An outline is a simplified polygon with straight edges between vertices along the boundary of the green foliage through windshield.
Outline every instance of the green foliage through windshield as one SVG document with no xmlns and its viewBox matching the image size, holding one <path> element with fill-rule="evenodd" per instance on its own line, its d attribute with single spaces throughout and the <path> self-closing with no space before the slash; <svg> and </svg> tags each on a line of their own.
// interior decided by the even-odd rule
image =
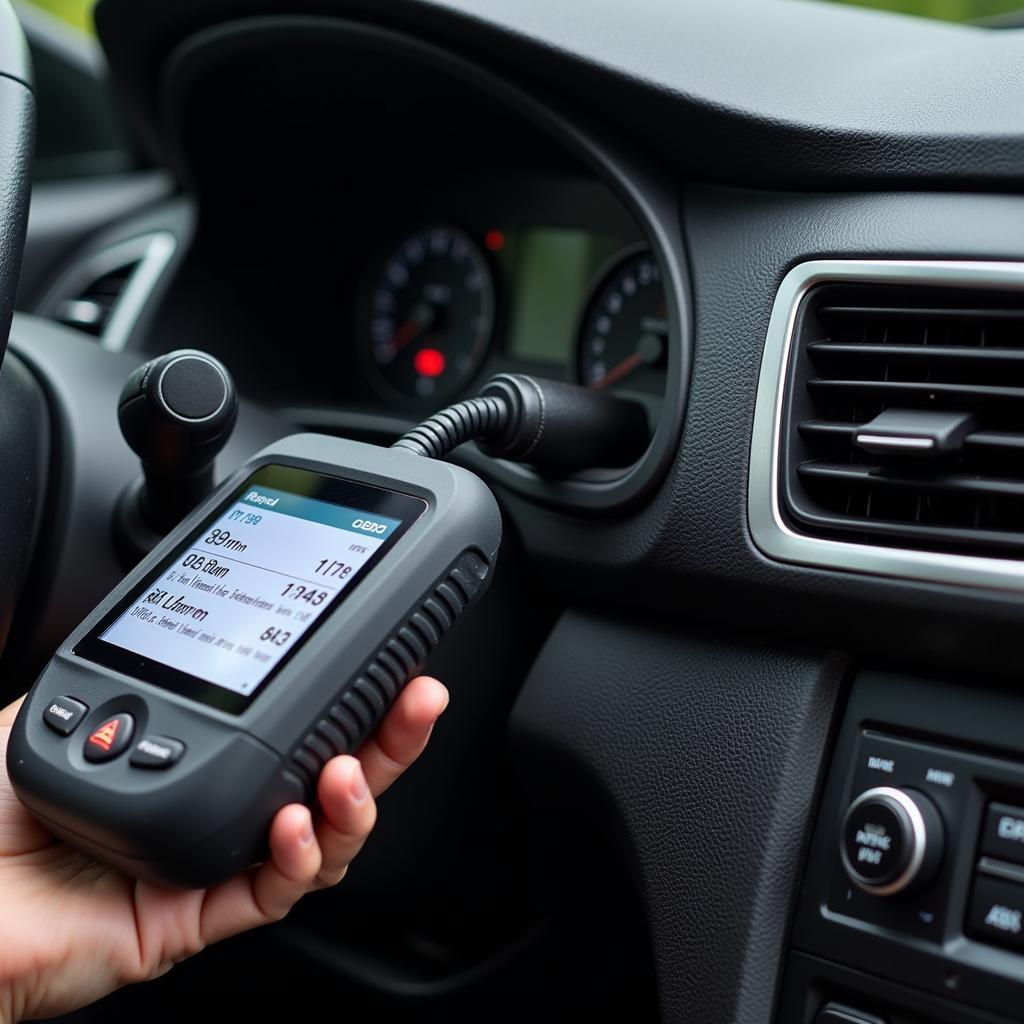
<svg viewBox="0 0 1024 1024">
<path fill-rule="evenodd" d="M 838 2 L 908 14 L 960 22 L 976 21 L 996 17 L 1020 9 L 1024 4 L 1024 0 L 832 0 Z"/>
<path fill-rule="evenodd" d="M 91 10 L 96 0 L 31 0 L 31 3 L 38 7 L 45 9 L 71 24 L 75 27 L 91 33 L 93 29 Z"/>
</svg>

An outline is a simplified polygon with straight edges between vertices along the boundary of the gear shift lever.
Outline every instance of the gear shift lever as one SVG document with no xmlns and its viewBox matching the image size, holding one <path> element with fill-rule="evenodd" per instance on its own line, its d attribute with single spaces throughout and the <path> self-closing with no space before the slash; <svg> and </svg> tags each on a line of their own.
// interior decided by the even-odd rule
<svg viewBox="0 0 1024 1024">
<path fill-rule="evenodd" d="M 230 438 L 238 413 L 238 395 L 229 372 L 218 360 L 198 350 L 181 349 L 150 361 L 132 373 L 120 395 L 117 416 L 126 442 L 140 458 L 144 474 L 144 486 L 135 489 L 124 499 L 137 507 L 122 510 L 122 518 L 137 519 L 159 535 L 165 534 L 214 489 L 213 461 Z"/>
</svg>

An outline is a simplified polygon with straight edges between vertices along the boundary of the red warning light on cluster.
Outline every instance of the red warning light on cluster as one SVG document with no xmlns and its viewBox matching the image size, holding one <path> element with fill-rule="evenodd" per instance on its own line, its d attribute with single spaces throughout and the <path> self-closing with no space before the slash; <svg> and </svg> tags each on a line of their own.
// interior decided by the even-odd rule
<svg viewBox="0 0 1024 1024">
<path fill-rule="evenodd" d="M 506 241 L 504 233 L 500 229 L 493 228 L 486 231 L 484 238 L 484 246 L 491 252 L 499 252 L 504 248 Z"/>
<path fill-rule="evenodd" d="M 417 352 L 414 358 L 414 366 L 417 373 L 423 377 L 434 378 L 438 377 L 445 371 L 446 361 L 444 354 L 436 348 L 423 348 Z"/>
</svg>

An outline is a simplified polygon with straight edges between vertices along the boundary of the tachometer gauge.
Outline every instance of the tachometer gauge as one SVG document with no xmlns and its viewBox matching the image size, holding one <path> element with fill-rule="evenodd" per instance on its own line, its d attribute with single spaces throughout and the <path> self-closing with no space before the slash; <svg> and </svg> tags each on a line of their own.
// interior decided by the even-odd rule
<svg viewBox="0 0 1024 1024">
<path fill-rule="evenodd" d="M 581 321 L 577 352 L 577 371 L 579 382 L 594 389 L 619 388 L 660 395 L 664 395 L 668 348 L 667 302 L 657 262 L 648 248 L 630 249 L 619 256 L 597 281 Z"/>
<path fill-rule="evenodd" d="M 474 376 L 490 342 L 494 319 L 494 290 L 492 276 L 481 251 L 462 230 L 446 226 L 434 226 L 419 231 L 400 242 L 386 259 L 371 289 L 369 333 L 372 367 L 387 388 L 409 398 L 442 400 L 460 391 Z"/>
</svg>

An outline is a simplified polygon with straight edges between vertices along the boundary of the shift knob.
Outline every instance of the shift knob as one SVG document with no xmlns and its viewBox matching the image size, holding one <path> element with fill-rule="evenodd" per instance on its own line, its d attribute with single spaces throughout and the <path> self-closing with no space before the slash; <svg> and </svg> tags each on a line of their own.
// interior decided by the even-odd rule
<svg viewBox="0 0 1024 1024">
<path fill-rule="evenodd" d="M 181 349 L 149 361 L 131 374 L 118 400 L 118 419 L 125 440 L 141 460 L 145 481 L 140 497 L 140 513 L 147 524 L 160 533 L 166 532 L 213 490 L 213 462 L 230 437 L 238 412 L 237 392 L 228 370 L 216 359 L 198 350 Z"/>
</svg>

